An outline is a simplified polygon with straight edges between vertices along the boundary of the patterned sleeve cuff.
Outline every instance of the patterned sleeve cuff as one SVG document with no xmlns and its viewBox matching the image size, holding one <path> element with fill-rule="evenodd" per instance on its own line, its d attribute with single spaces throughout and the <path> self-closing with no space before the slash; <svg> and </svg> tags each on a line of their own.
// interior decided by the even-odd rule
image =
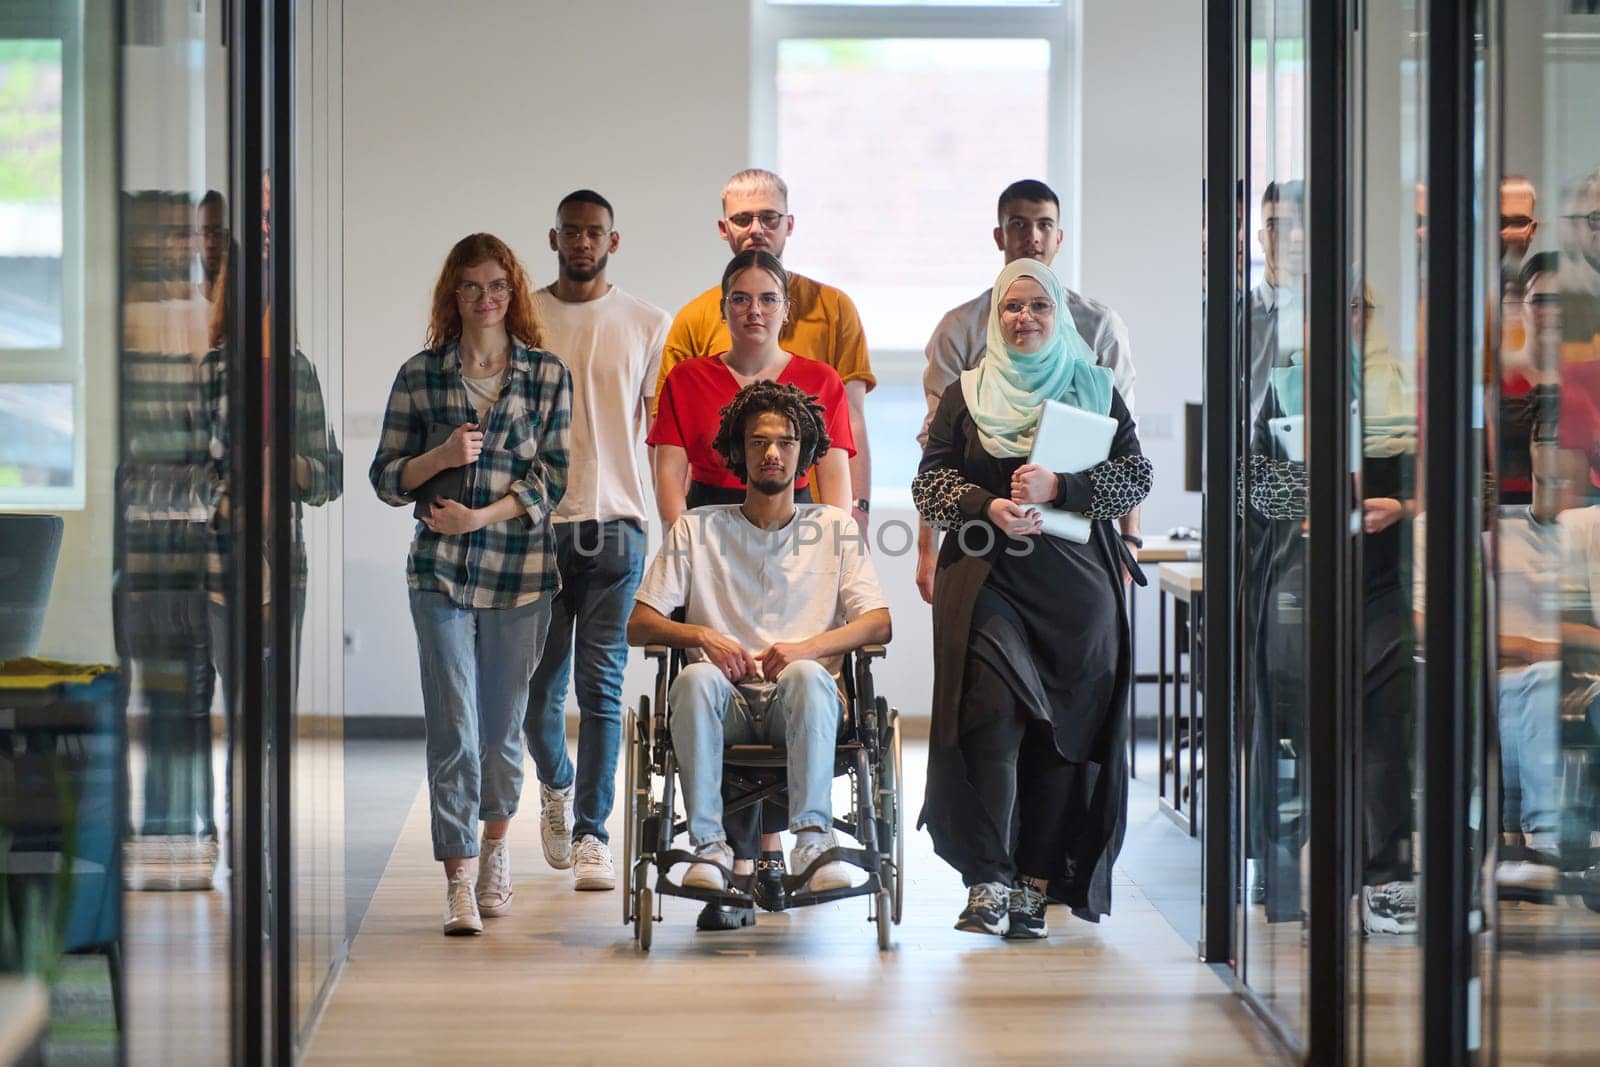
<svg viewBox="0 0 1600 1067">
<path fill-rule="evenodd" d="M 1277 461 L 1266 455 L 1252 454 L 1249 458 L 1249 498 L 1251 507 L 1267 519 L 1276 520 L 1301 520 L 1306 514 L 1307 477 L 1304 465 L 1285 461 Z"/>
<path fill-rule="evenodd" d="M 959 471 L 949 468 L 939 468 L 918 473 L 912 484 L 913 501 L 921 517 L 932 528 L 946 531 L 958 529 L 971 517 L 962 510 L 963 499 L 973 490 L 983 491 L 965 479 Z"/>
<path fill-rule="evenodd" d="M 1153 466 L 1148 458 L 1139 453 L 1111 459 L 1096 465 L 1087 472 L 1090 485 L 1090 498 L 1082 513 L 1090 519 L 1105 520 L 1120 518 L 1136 509 L 1149 493 L 1153 477 Z"/>
</svg>

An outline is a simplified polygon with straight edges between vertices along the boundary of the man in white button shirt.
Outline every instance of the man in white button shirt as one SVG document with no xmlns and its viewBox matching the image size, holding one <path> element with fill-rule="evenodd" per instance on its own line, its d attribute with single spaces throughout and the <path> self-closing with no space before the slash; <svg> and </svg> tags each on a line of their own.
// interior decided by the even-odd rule
<svg viewBox="0 0 1600 1067">
<path fill-rule="evenodd" d="M 926 446 L 928 428 L 946 389 L 965 371 L 976 366 L 986 350 L 990 292 L 986 290 L 973 299 L 946 312 L 926 346 L 927 366 L 922 380 L 929 409 L 918 436 L 919 445 Z M 1014 182 L 1000 194 L 994 240 L 1006 263 L 1028 257 L 1051 265 L 1062 244 L 1059 197 L 1042 181 L 1028 179 Z M 1126 324 L 1118 313 L 1101 303 L 1068 289 L 1064 291 L 1066 307 L 1079 334 L 1095 353 L 1097 363 L 1113 371 L 1114 383 L 1131 413 L 1135 411 L 1134 388 L 1136 376 L 1131 358 Z M 917 584 L 924 600 L 932 604 L 937 548 L 933 530 L 924 524 L 919 528 Z M 1139 514 L 1137 508 L 1119 521 L 1124 537 L 1138 546 Z"/>
<path fill-rule="evenodd" d="M 664 543 L 638 590 L 627 632 L 630 645 L 658 644 L 689 651 L 690 660 L 669 690 L 670 723 L 693 851 L 709 862 L 690 865 L 682 884 L 722 891 L 734 859 L 722 818 L 722 754 L 725 747 L 743 743 L 782 743 L 788 752 L 789 830 L 797 835 L 789 870 L 799 875 L 814 867 L 807 885 L 814 893 L 847 886 L 850 880 L 842 863 L 817 861 L 833 845 L 831 791 L 837 731 L 843 709 L 835 676 L 844 652 L 891 639 L 890 613 L 858 525 L 848 513 L 828 505 L 794 504 L 794 479 L 829 447 L 820 404 L 792 385 L 760 381 L 744 388 L 725 410 L 714 446 L 747 489 L 744 504 L 705 507 L 685 513 L 665 535 Z M 720 928 L 754 923 L 753 909 L 743 909 L 736 922 Z M 670 618 L 681 607 L 685 622 Z"/>
<path fill-rule="evenodd" d="M 586 188 L 562 199 L 548 239 L 558 261 L 557 281 L 532 295 L 545 348 L 558 356 L 572 372 L 573 396 L 569 489 L 552 518 L 562 589 L 554 601 L 546 645 L 531 684 L 524 731 L 541 783 L 541 838 L 548 863 L 559 869 L 572 867 L 577 890 L 611 890 L 616 882 L 605 823 L 613 806 L 615 770 L 621 731 L 621 685 L 627 658 L 625 622 L 643 567 L 647 507 L 640 459 L 646 423 L 670 316 L 607 281 L 607 265 L 620 243 L 610 202 Z M 576 767 L 568 758 L 564 715 L 569 678 L 574 678 L 580 717 Z"/>
</svg>

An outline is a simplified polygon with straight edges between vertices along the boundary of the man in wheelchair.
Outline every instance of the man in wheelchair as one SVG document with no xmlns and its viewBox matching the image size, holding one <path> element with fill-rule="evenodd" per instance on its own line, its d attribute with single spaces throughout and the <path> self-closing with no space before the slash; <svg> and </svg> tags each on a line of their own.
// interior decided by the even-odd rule
<svg viewBox="0 0 1600 1067">
<path fill-rule="evenodd" d="M 844 653 L 891 640 L 891 617 L 863 538 L 849 513 L 827 505 L 795 504 L 794 480 L 830 447 L 820 403 L 792 385 L 763 380 L 743 388 L 723 412 L 714 446 L 730 470 L 747 486 L 744 503 L 689 510 L 667 531 L 662 548 L 642 580 L 626 632 L 630 645 L 662 645 L 686 651 L 688 662 L 669 689 L 670 727 L 694 855 L 708 861 L 691 864 L 681 884 L 722 892 L 734 860 L 723 823 L 723 750 L 738 744 L 782 744 L 787 752 L 788 828 L 797 838 L 788 869 L 799 875 L 814 867 L 806 886 L 814 893 L 847 887 L 851 880 L 842 862 L 816 863 L 835 844 L 831 797 L 837 732 L 844 709 L 836 679 Z M 682 608 L 684 622 L 670 617 Z"/>
</svg>

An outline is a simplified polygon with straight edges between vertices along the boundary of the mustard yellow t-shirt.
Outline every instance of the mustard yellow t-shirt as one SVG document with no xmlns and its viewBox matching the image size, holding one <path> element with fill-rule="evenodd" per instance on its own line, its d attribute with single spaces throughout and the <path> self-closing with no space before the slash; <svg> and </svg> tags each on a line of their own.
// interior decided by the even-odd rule
<svg viewBox="0 0 1600 1067">
<path fill-rule="evenodd" d="M 822 362 L 834 368 L 843 382 L 864 381 L 869 392 L 874 386 L 867 346 L 857 310 L 848 296 L 838 289 L 794 273 L 790 277 L 790 318 L 780 334 L 781 349 Z M 673 321 L 666 340 L 652 406 L 652 416 L 666 376 L 680 361 L 727 352 L 731 347 L 731 338 L 721 315 L 721 286 L 713 286 L 683 307 Z"/>
</svg>

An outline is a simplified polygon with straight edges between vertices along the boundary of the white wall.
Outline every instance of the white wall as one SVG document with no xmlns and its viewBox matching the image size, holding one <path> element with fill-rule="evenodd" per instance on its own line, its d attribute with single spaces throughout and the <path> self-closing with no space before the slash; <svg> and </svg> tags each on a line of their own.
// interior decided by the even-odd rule
<svg viewBox="0 0 1600 1067">
<path fill-rule="evenodd" d="M 1201 496 L 1183 492 L 1183 404 L 1202 400 L 1202 274 L 1200 237 L 1203 134 L 1202 4 L 1162 0 L 1084 0 L 1082 25 L 1081 291 L 1114 307 L 1127 321 L 1137 377 L 1137 409 L 1142 447 L 1155 466 L 1155 484 L 1141 514 L 1144 532 L 1164 533 L 1177 524 L 1200 528 Z M 1139 669 L 1153 671 L 1157 654 L 1154 588 L 1140 593 Z"/>
<path fill-rule="evenodd" d="M 614 203 L 622 244 L 609 273 L 615 283 L 672 311 L 719 277 L 728 252 L 714 231 L 721 184 L 748 161 L 748 0 L 661 4 L 608 0 L 573 4 L 542 0 L 481 0 L 466 14 L 446 13 L 433 0 L 345 0 L 345 183 L 346 628 L 352 638 L 346 677 L 347 715 L 420 714 L 417 668 L 405 594 L 404 562 L 411 529 L 410 514 L 379 504 L 366 482 L 384 402 L 396 367 L 421 347 L 431 286 L 449 246 L 469 232 L 488 229 L 509 242 L 541 283 L 555 276 L 546 236 L 558 199 L 575 188 L 594 187 Z M 646 684 L 636 657 L 625 692 L 633 695 Z"/>
<path fill-rule="evenodd" d="M 473 229 L 490 229 L 507 239 L 543 281 L 554 273 L 545 238 L 555 201 L 575 187 L 593 186 L 615 202 L 623 245 L 611 268 L 615 282 L 672 311 L 717 277 L 727 252 L 715 237 L 716 195 L 727 175 L 748 164 L 749 0 L 665 4 L 602 0 L 582 5 L 488 0 L 463 19 L 441 17 L 436 5 L 418 0 L 345 0 L 346 627 L 352 637 L 346 672 L 347 715 L 415 714 L 421 705 L 402 571 L 411 521 L 374 500 L 365 478 L 394 367 L 420 347 L 429 288 L 451 242 Z M 1198 524 L 1199 498 L 1181 492 L 1181 404 L 1200 395 L 1200 5 L 1147 0 L 1085 0 L 1083 57 L 1082 286 L 1127 318 L 1139 373 L 1139 410 L 1158 483 L 1144 515 L 1146 530 Z M 882 687 L 907 714 L 927 709 L 931 623 L 912 583 L 913 554 L 878 562 L 896 620 L 895 651 L 879 678 Z M 1143 617 L 1145 663 L 1154 663 L 1154 599 Z M 630 701 L 649 681 L 636 657 L 624 689 Z"/>
</svg>

